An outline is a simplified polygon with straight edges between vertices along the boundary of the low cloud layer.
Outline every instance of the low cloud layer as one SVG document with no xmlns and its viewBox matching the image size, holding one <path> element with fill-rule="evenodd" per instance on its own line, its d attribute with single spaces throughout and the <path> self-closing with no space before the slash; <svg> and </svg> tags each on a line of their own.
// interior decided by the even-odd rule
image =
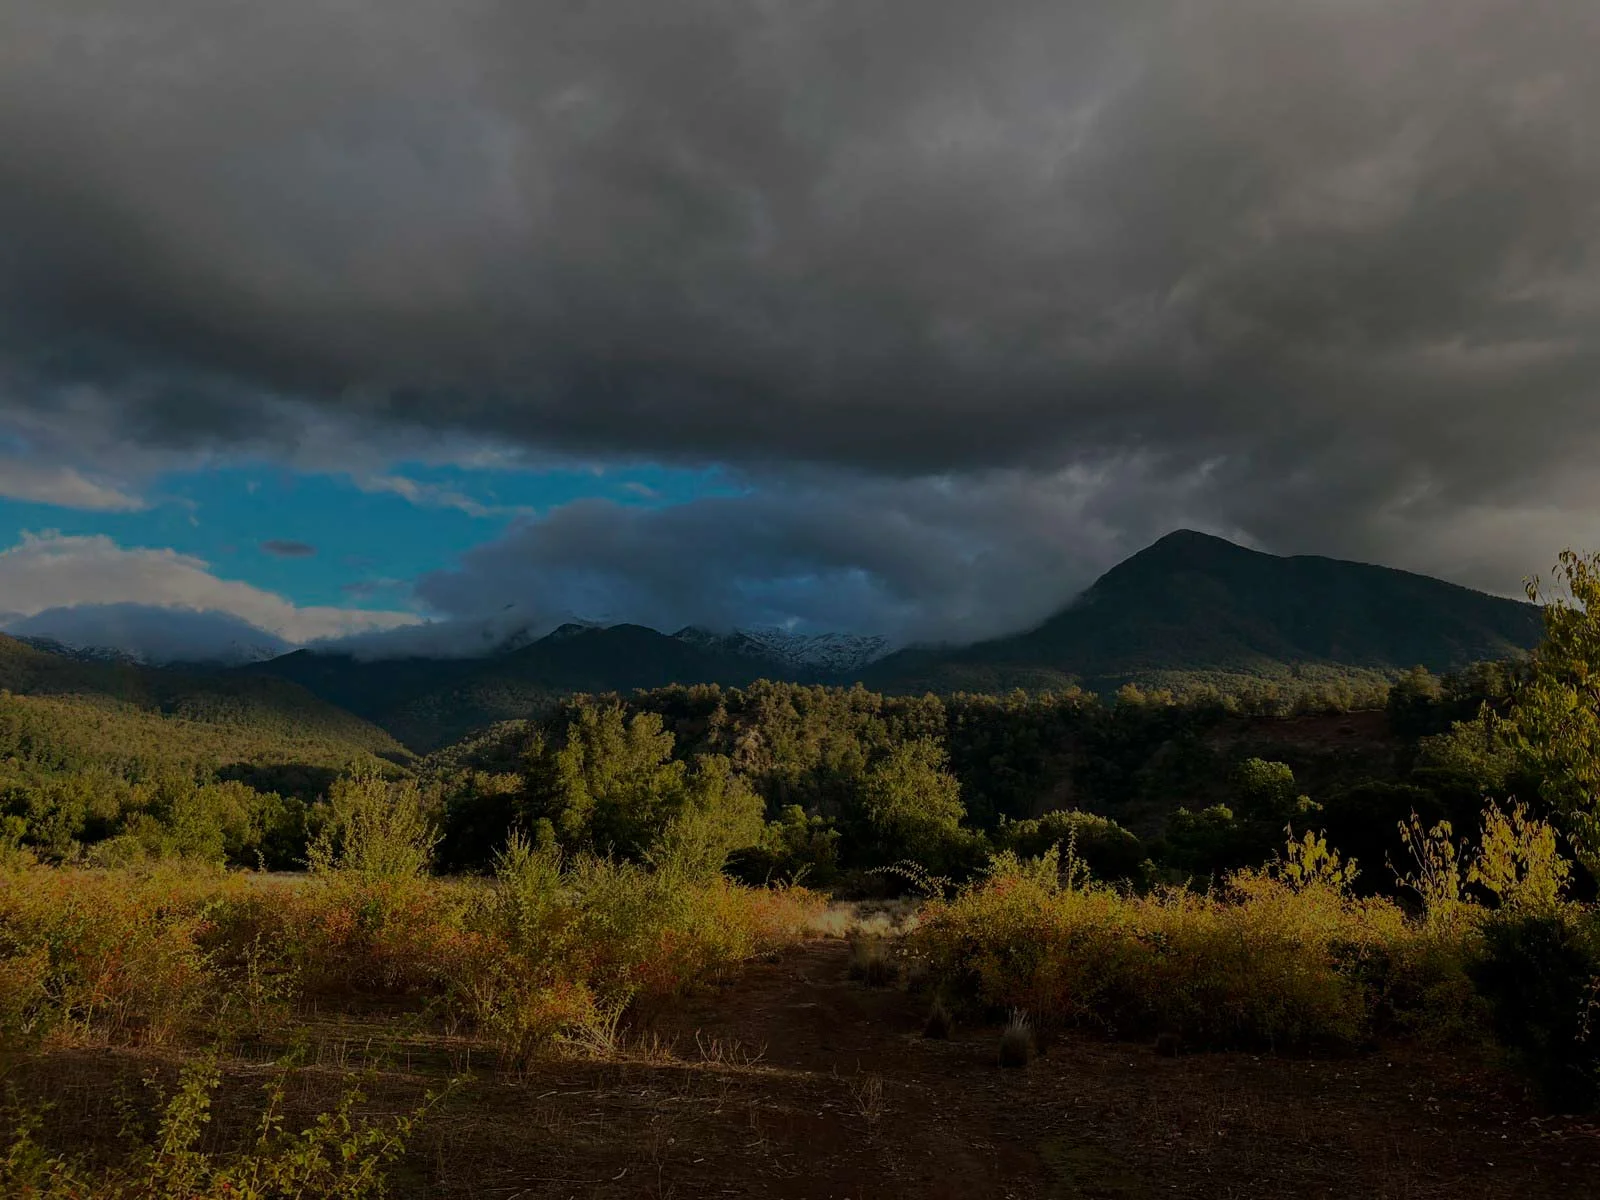
<svg viewBox="0 0 1600 1200">
<path fill-rule="evenodd" d="M 232 614 L 213 610 L 196 610 L 130 603 L 95 604 L 53 608 L 0 626 L 8 635 L 44 639 L 69 647 L 101 651 L 109 649 L 152 664 L 197 662 L 237 664 L 275 657 L 293 648 L 289 642 Z"/>
<path fill-rule="evenodd" d="M 414 613 L 297 605 L 275 594 L 239 581 L 220 579 L 203 560 L 162 549 L 124 548 L 105 536 L 68 536 L 28 533 L 19 544 L 0 552 L 0 613 L 8 614 L 4 628 L 74 644 L 138 648 L 140 642 L 178 639 L 183 628 L 189 629 L 193 649 L 171 657 L 209 657 L 212 643 L 246 637 L 250 628 L 264 635 L 257 642 L 294 644 L 415 623 Z"/>
<path fill-rule="evenodd" d="M 424 601 L 454 614 L 475 595 L 659 622 L 793 620 L 961 636 L 1040 616 L 1117 555 L 1177 523 L 1226 530 L 1268 548 L 1383 560 L 1507 592 L 1563 544 L 1600 542 L 1600 260 L 1600 32 L 1589 0 L 1203 0 L 814 3 L 505 0 L 265 5 L 168 0 L 140 7 L 13 0 L 0 25 L 0 417 L 40 447 L 92 428 L 62 468 L 81 472 L 83 507 L 115 506 L 121 450 L 155 459 L 241 453 L 323 463 L 374 445 L 531 461 L 551 455 L 731 466 L 751 492 L 649 513 L 589 502 L 532 517 L 418 586 Z M 16 473 L 0 493 L 68 487 Z"/>
</svg>

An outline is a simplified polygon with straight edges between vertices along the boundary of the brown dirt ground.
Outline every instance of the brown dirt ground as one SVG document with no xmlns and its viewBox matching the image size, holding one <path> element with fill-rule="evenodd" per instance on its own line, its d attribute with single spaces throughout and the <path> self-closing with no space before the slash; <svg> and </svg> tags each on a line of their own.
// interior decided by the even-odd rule
<svg viewBox="0 0 1600 1200">
<path fill-rule="evenodd" d="M 1148 1047 L 1072 1035 L 1022 1071 L 998 1068 L 994 1028 L 964 1028 L 946 1042 L 920 1036 L 927 1003 L 899 988 L 871 989 L 846 978 L 848 946 L 837 939 L 812 942 L 773 962 L 753 965 L 731 983 L 644 1017 L 619 1052 L 551 1060 L 514 1074 L 497 1069 L 479 1046 L 433 1033 L 406 1036 L 368 1092 L 375 1107 L 395 1111 L 414 1103 L 424 1088 L 471 1067 L 470 1078 L 420 1133 L 393 1192 L 408 1197 L 525 1200 L 642 1197 L 771 1197 L 786 1200 L 875 1200 L 992 1197 L 1134 1200 L 1145 1198 L 1381 1197 L 1396 1200 L 1600 1196 L 1600 1125 L 1541 1114 L 1513 1080 L 1484 1066 L 1408 1048 L 1335 1060 L 1207 1053 L 1160 1058 Z M 10 1072 L 24 1092 L 48 1095 L 76 1134 L 115 1127 L 115 1081 L 134 1080 L 151 1068 L 150 1055 L 75 1050 L 33 1059 Z M 309 1108 L 337 1095 L 339 1070 L 367 1061 L 388 1032 L 380 1012 L 317 1023 L 318 1065 L 298 1072 L 295 1095 Z M 214 1137 L 242 1126 L 269 1067 L 244 1056 L 229 1064 Z"/>
</svg>

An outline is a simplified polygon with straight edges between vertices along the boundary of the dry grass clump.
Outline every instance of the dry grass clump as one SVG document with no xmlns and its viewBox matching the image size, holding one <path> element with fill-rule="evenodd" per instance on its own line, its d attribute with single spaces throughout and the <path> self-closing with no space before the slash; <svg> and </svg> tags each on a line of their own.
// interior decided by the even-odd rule
<svg viewBox="0 0 1600 1200">
<path fill-rule="evenodd" d="M 916 898 L 833 901 L 818 913 L 811 928 L 817 934 L 830 937 L 868 937 L 889 938 L 898 937 L 916 926 L 922 903 Z"/>
<path fill-rule="evenodd" d="M 882 1077 L 876 1074 L 859 1075 L 849 1082 L 850 1093 L 857 1112 L 862 1119 L 870 1136 L 877 1132 L 886 1108 Z"/>
<path fill-rule="evenodd" d="M 891 955 L 888 943 L 877 937 L 861 937 L 853 942 L 847 971 L 849 978 L 861 981 L 870 987 L 887 987 L 892 985 L 898 977 L 898 967 Z"/>
<path fill-rule="evenodd" d="M 953 1014 L 942 997 L 935 997 L 924 1025 L 923 1036 L 928 1039 L 939 1040 L 948 1039 L 953 1032 L 955 1023 Z"/>
<path fill-rule="evenodd" d="M 1035 1054 L 1036 1042 L 1034 1030 L 1025 1013 L 1019 1010 L 1013 1012 L 1002 1030 L 999 1043 L 998 1058 L 999 1066 L 1007 1068 L 1019 1068 L 1027 1066 Z"/>
</svg>

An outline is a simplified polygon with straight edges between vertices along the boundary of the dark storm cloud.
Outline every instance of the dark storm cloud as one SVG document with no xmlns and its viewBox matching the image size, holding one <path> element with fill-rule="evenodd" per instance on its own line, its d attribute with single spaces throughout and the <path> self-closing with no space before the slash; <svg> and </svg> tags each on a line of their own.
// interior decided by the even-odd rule
<svg viewBox="0 0 1600 1200">
<path fill-rule="evenodd" d="M 586 508 L 517 530 L 469 561 L 534 583 L 545 566 L 604 581 L 601 599 L 687 613 L 715 596 L 682 575 L 697 562 L 761 562 L 777 579 L 855 570 L 892 611 L 902 588 L 947 589 L 923 605 L 954 611 L 1021 586 L 1034 606 L 1066 581 L 1053 566 L 969 600 L 963 546 L 1022 546 L 985 493 L 1002 476 L 1048 511 L 1068 470 L 1100 480 L 1121 525 L 1085 534 L 1073 581 L 1167 513 L 1168 491 L 1139 498 L 1152 479 L 1187 480 L 1181 516 L 1269 545 L 1388 559 L 1503 588 L 1562 541 L 1596 535 L 1599 412 L 1600 10 L 1587 0 L 1285 0 L 740 2 L 247 4 L 173 0 L 139 6 L 13 0 L 0 15 L 0 399 L 35 424 L 68 402 L 145 448 L 327 453 L 312 425 L 426 445 L 445 435 L 536 453 L 735 463 L 767 492 L 655 518 Z M 940 486 L 954 499 L 911 538 L 892 526 Z M 772 508 L 833 497 L 835 521 L 791 512 L 776 533 Z M 646 535 L 677 540 L 660 565 L 618 548 Z M 585 521 L 611 542 L 558 537 Z"/>
<path fill-rule="evenodd" d="M 302 558 L 315 556 L 317 547 L 303 541 L 283 539 L 269 539 L 260 543 L 260 549 L 270 555 L 283 558 Z"/>
<path fill-rule="evenodd" d="M 714 627 L 789 626 L 808 632 L 843 630 L 887 635 L 897 641 L 971 639 L 1024 627 L 1045 617 L 1104 566 L 1185 520 L 1188 501 L 1200 476 L 1151 475 L 1136 463 L 1122 463 L 1113 476 L 1073 468 L 1044 479 L 1021 471 L 988 472 L 974 477 L 907 481 L 826 476 L 792 477 L 756 490 L 654 509 L 586 499 L 516 523 L 500 539 L 466 552 L 455 567 L 423 576 L 416 593 L 434 613 L 465 619 L 514 606 L 523 620 L 544 628 L 572 618 L 639 622 L 670 631 L 692 624 Z"/>
</svg>

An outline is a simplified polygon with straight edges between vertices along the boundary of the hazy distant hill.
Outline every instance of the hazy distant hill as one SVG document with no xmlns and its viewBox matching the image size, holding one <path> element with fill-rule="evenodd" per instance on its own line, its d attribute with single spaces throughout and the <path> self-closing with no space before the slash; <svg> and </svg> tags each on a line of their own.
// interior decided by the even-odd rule
<svg viewBox="0 0 1600 1200">
<path fill-rule="evenodd" d="M 369 661 L 306 650 L 240 669 L 238 675 L 284 678 L 385 728 L 415 750 L 434 749 L 495 720 L 520 717 L 558 696 L 574 692 L 628 691 L 683 682 L 743 686 L 763 677 L 804 682 L 831 682 L 838 673 L 772 653 L 769 646 L 739 636 L 721 637 L 690 629 L 670 636 L 636 624 L 601 627 L 571 624 L 530 644 L 504 653 L 469 659 L 413 658 Z"/>
<path fill-rule="evenodd" d="M 1280 678 L 1292 668 L 1389 672 L 1420 664 L 1437 671 L 1521 653 L 1537 643 L 1542 627 L 1536 607 L 1396 569 L 1313 556 L 1279 557 L 1244 548 L 1211 535 L 1179 530 L 1107 572 L 1077 600 L 1033 630 L 961 648 L 905 650 L 879 661 L 864 671 L 866 682 L 877 687 L 987 690 L 1077 682 L 1101 689 L 1129 680 L 1160 683 L 1177 676 L 1218 679 L 1233 676 Z"/>
</svg>

